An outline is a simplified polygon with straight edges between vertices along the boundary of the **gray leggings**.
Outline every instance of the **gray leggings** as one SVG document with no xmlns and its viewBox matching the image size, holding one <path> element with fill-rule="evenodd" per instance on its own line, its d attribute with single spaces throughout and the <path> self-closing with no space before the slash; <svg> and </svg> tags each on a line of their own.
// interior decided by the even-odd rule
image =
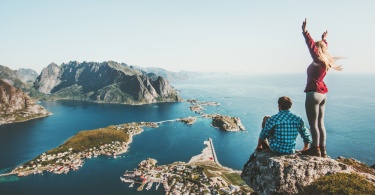
<svg viewBox="0 0 375 195">
<path fill-rule="evenodd" d="M 312 137 L 313 143 L 312 141 L 312 146 L 325 146 L 326 144 L 326 131 L 324 123 L 324 119 L 325 105 L 327 99 L 326 94 L 323 94 L 315 92 L 307 92 L 306 95 L 305 107 L 308 120 Z"/>
</svg>

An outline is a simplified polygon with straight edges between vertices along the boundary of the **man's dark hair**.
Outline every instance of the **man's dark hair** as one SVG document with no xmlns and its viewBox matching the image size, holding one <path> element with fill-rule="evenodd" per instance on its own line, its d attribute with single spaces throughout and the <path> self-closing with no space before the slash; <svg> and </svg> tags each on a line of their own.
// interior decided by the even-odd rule
<svg viewBox="0 0 375 195">
<path fill-rule="evenodd" d="M 285 96 L 283 96 L 278 99 L 278 104 L 281 110 L 286 110 L 290 109 L 292 105 L 292 101 L 289 97 Z"/>
</svg>

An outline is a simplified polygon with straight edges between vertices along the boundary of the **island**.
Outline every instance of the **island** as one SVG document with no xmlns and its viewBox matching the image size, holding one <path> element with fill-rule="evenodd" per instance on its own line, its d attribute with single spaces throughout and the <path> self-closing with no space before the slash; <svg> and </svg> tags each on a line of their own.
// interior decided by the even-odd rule
<svg viewBox="0 0 375 195">
<path fill-rule="evenodd" d="M 41 174 L 45 171 L 51 172 L 57 174 L 67 173 L 71 170 L 77 170 L 84 165 L 84 160 L 101 155 L 113 156 L 115 159 L 118 155 L 126 152 L 130 143 L 132 142 L 132 136 L 139 134 L 143 131 L 142 127 L 155 128 L 160 127 L 157 125 L 167 122 L 173 122 L 178 121 L 190 125 L 194 124 L 198 118 L 212 118 L 212 126 L 228 131 L 232 131 L 245 130 L 240 119 L 235 117 L 225 116 L 218 114 L 207 114 L 201 113 L 199 117 L 194 117 L 190 116 L 185 118 L 180 118 L 155 122 L 135 122 L 117 125 L 113 125 L 103 128 L 81 131 L 56 148 L 50 150 L 23 164 L 18 166 L 9 173 L 1 174 L 0 176 L 14 175 L 25 176 L 32 174 Z M 199 106 L 203 105 L 208 106 L 218 106 L 221 104 L 214 102 L 203 102 L 196 100 L 187 100 L 192 104 Z M 220 166 L 214 154 L 212 157 L 213 159 L 202 158 L 204 162 L 202 166 L 207 167 L 207 163 L 210 160 L 214 160 L 215 164 L 220 167 L 221 172 L 226 172 L 223 170 L 231 170 Z M 197 166 L 197 161 L 190 161 L 189 165 Z M 199 159 L 197 157 L 192 158 Z"/>
<path fill-rule="evenodd" d="M 136 189 L 141 192 L 146 185 L 146 190 L 150 190 L 155 182 L 157 191 L 161 183 L 166 193 L 167 194 L 217 194 L 221 193 L 230 194 L 237 193 L 235 194 L 251 193 L 252 189 L 248 187 L 240 177 L 240 171 L 235 171 L 229 168 L 221 166 L 217 159 L 212 139 L 210 137 L 208 140 L 203 142 L 206 146 L 200 154 L 192 157 L 188 163 L 184 162 L 176 162 L 169 165 L 156 165 L 157 161 L 154 159 L 149 158 L 140 162 L 137 168 L 131 171 L 127 170 L 120 179 L 123 182 L 130 183 L 129 187 L 133 187 L 135 183 L 140 186 Z"/>
<path fill-rule="evenodd" d="M 236 117 L 227 116 L 219 114 L 203 114 L 202 117 L 205 118 L 211 118 L 212 120 L 211 126 L 212 124 L 212 126 L 221 130 L 230 131 L 238 131 L 242 130 L 242 131 L 246 130 L 243 124 L 242 123 L 240 118 Z"/>
<path fill-rule="evenodd" d="M 154 128 L 158 127 L 157 123 L 149 122 L 141 122 L 137 123 L 133 122 L 119 125 L 114 125 L 103 128 L 95 129 L 93 130 L 81 131 L 56 148 L 48 151 L 38 156 L 34 159 L 23 164 L 15 168 L 11 173 L 4 174 L 1 176 L 16 174 L 19 176 L 26 176 L 30 174 L 40 174 L 46 171 L 57 174 L 66 173 L 72 170 L 77 170 L 84 165 L 84 159 L 87 159 L 101 155 L 106 155 L 115 157 L 127 151 L 129 145 L 132 141 L 132 136 L 139 134 L 143 131 L 142 127 Z"/>
<path fill-rule="evenodd" d="M 197 119 L 197 117 L 189 117 L 185 118 L 181 118 L 180 121 L 186 124 L 191 125 L 195 123 Z"/>
<path fill-rule="evenodd" d="M 198 114 L 205 114 L 201 111 L 205 110 L 203 106 L 220 106 L 220 103 L 216 102 L 202 101 L 200 101 L 196 99 L 187 99 L 189 100 L 185 100 L 191 104 L 190 108 L 192 112 L 193 111 Z"/>
<path fill-rule="evenodd" d="M 209 118 L 213 119 L 211 124 L 212 126 L 221 130 L 230 131 L 242 131 L 246 130 L 239 117 L 235 117 L 227 116 L 219 114 L 209 114 L 203 113 L 203 110 L 205 110 L 203 106 L 220 106 L 221 104 L 217 102 L 201 101 L 200 101 L 196 99 L 187 99 L 189 100 L 185 100 L 191 104 L 190 109 L 190 110 L 196 112 L 194 113 L 200 114 L 202 118 Z M 188 124 L 188 122 L 182 121 L 183 122 L 184 122 Z"/>
</svg>

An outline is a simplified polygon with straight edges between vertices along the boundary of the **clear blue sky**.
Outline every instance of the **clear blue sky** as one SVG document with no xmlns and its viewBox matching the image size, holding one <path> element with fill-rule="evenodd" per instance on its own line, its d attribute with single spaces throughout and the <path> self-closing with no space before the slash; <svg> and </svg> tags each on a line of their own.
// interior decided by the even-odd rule
<svg viewBox="0 0 375 195">
<path fill-rule="evenodd" d="M 375 73 L 374 55 L 375 49 L 375 1 L 354 1 L 322 0 L 316 1 L 286 0 L 280 1 L 222 0 L 193 0 L 189 1 L 167 0 L 110 0 L 104 1 L 90 0 L 38 1 L 0 0 L 0 63 L 13 69 L 24 68 L 31 68 L 39 72 L 51 62 L 59 64 L 75 60 L 80 61 L 95 61 L 100 62 L 109 60 L 147 67 L 159 67 L 174 71 L 184 70 L 193 71 L 213 71 L 257 73 L 305 72 L 306 66 L 312 61 L 301 33 L 301 24 L 305 17 L 308 19 L 308 28 L 314 39 L 319 39 L 324 30 L 328 30 L 329 51 L 334 55 L 346 57 L 338 63 L 343 65 L 345 73 Z"/>
</svg>

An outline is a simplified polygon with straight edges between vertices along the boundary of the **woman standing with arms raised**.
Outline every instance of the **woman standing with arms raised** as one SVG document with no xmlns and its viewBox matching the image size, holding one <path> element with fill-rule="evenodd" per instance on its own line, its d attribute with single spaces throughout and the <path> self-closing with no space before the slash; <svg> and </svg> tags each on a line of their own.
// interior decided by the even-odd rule
<svg viewBox="0 0 375 195">
<path fill-rule="evenodd" d="M 328 89 L 324 82 L 324 78 L 327 72 L 331 68 L 338 70 L 342 70 L 341 66 L 337 66 L 334 61 L 338 59 L 337 57 L 332 57 L 328 52 L 328 44 L 326 40 L 327 35 L 329 31 L 325 31 L 322 35 L 322 40 L 314 42 L 306 28 L 307 20 L 306 22 L 306 18 L 302 26 L 303 35 L 304 37 L 313 61 L 307 68 L 307 82 L 306 87 L 304 91 L 306 94 L 305 107 L 308 120 L 313 141 L 310 148 L 306 150 L 302 151 L 302 154 L 322 157 L 327 157 L 326 146 L 326 131 L 324 123 L 325 106 L 327 99 L 326 94 L 328 91 Z"/>
</svg>

